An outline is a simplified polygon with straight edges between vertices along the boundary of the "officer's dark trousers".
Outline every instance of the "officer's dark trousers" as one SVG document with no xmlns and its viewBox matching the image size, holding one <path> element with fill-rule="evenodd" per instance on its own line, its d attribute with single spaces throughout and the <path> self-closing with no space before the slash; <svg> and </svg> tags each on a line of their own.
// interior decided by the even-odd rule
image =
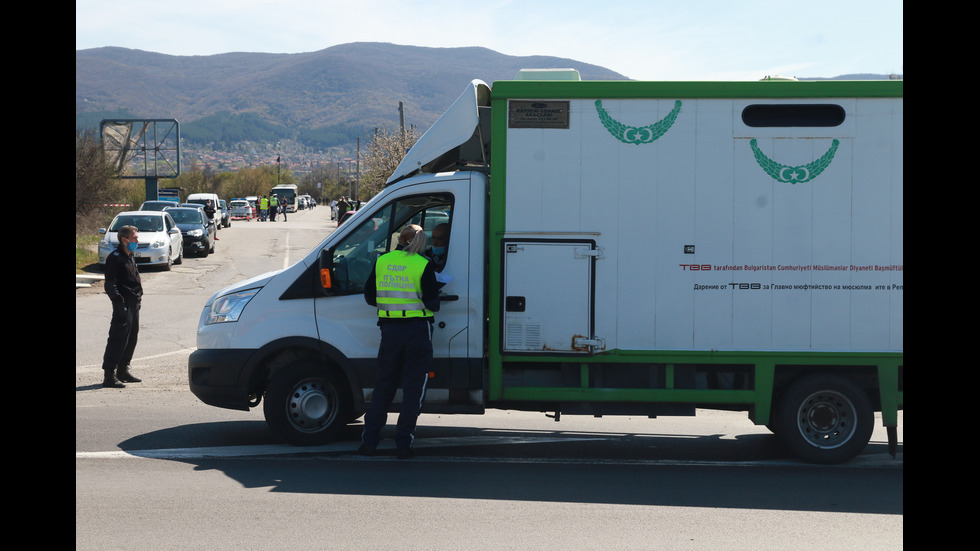
<svg viewBox="0 0 980 551">
<path fill-rule="evenodd" d="M 113 370 L 119 367 L 125 368 L 130 364 L 138 341 L 139 325 L 139 313 L 142 299 L 136 298 L 125 299 L 124 304 L 113 303 L 113 310 L 110 325 L 108 338 L 103 360 L 103 370 Z"/>
<path fill-rule="evenodd" d="M 418 418 L 423 403 L 425 390 L 433 355 L 431 337 L 431 324 L 423 317 L 404 320 L 386 320 L 381 326 L 381 336 L 375 385 L 368 410 L 365 415 L 365 424 L 361 442 L 366 446 L 377 447 L 380 437 L 380 432 L 387 422 L 387 414 L 399 385 L 402 390 L 402 401 L 395 432 L 396 448 L 407 449 L 411 447 Z"/>
</svg>

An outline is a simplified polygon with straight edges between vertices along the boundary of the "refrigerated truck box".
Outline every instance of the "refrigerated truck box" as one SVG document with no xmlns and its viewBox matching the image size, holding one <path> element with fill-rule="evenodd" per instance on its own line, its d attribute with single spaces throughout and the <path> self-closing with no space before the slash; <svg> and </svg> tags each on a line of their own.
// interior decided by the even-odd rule
<svg viewBox="0 0 980 551">
<path fill-rule="evenodd" d="M 190 388 L 203 402 L 245 410 L 263 401 L 267 423 L 288 441 L 298 445 L 326 442 L 364 411 L 371 397 L 379 338 L 376 311 L 362 300 L 363 284 L 376 257 L 393 248 L 399 228 L 420 222 L 428 233 L 438 221 L 452 224 L 445 284 L 433 331 L 434 360 L 423 412 L 481 413 L 490 408 L 595 415 L 693 415 L 698 408 L 746 411 L 754 423 L 768 426 L 795 454 L 811 462 L 847 461 L 866 449 L 879 410 L 894 454 L 898 411 L 903 408 L 903 81 L 616 82 L 571 80 L 566 73 L 554 80 L 475 81 L 408 152 L 382 191 L 296 265 L 219 291 L 205 305 L 198 328 L 198 347 L 189 360 Z"/>
</svg>

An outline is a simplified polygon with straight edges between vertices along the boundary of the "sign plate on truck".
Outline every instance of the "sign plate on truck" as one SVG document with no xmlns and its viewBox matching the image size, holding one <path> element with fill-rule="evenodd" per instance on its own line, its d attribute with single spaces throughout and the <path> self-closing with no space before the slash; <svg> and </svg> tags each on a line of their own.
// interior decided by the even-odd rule
<svg viewBox="0 0 980 551">
<path fill-rule="evenodd" d="M 530 101 L 512 100 L 509 105 L 508 127 L 513 128 L 546 128 L 569 129 L 569 101 Z"/>
</svg>

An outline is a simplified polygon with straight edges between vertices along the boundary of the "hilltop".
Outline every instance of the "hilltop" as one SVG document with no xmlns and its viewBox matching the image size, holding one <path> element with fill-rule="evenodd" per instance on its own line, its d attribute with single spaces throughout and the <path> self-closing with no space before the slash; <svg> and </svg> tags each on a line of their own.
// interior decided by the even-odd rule
<svg viewBox="0 0 980 551">
<path fill-rule="evenodd" d="M 521 68 L 576 68 L 584 80 L 629 80 L 625 76 L 605 68 L 566 58 L 543 56 L 509 56 L 482 47 L 434 48 L 378 43 L 349 43 L 307 53 L 283 54 L 237 52 L 203 56 L 177 56 L 116 47 L 76 50 L 76 128 L 98 129 L 101 119 L 120 118 L 146 118 L 177 119 L 184 143 L 225 151 L 242 142 L 274 144 L 285 140 L 316 152 L 335 147 L 349 148 L 360 137 L 363 143 L 376 127 L 398 128 L 399 123 L 398 102 L 404 105 L 405 124 L 424 131 L 435 121 L 474 77 L 488 82 L 514 78 Z M 831 77 L 842 79 L 889 78 L 885 75 L 862 74 Z"/>
<path fill-rule="evenodd" d="M 431 125 L 473 78 L 491 81 L 513 78 L 521 68 L 566 67 L 576 68 L 586 80 L 626 80 L 625 76 L 611 70 L 565 58 L 541 56 L 520 57 L 504 55 L 485 48 L 431 48 L 378 43 L 352 43 L 301 54 L 232 53 L 204 56 L 176 56 L 116 47 L 76 50 L 76 128 L 97 128 L 103 118 L 174 118 L 181 124 L 181 136 L 187 140 L 226 142 L 295 139 L 313 146 L 329 146 L 333 142 L 350 142 L 378 125 L 393 128 L 399 124 L 398 101 L 404 103 L 405 123 L 423 129 Z"/>
</svg>

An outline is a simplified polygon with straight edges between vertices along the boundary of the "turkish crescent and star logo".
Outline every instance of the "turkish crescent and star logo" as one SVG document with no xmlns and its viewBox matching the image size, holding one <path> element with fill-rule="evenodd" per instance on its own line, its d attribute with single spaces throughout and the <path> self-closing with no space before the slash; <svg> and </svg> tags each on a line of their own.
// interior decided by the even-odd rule
<svg viewBox="0 0 980 551">
<path fill-rule="evenodd" d="M 659 138 L 669 130 L 676 120 L 681 108 L 681 101 L 677 100 L 671 112 L 658 122 L 642 127 L 629 126 L 613 119 L 603 107 L 601 100 L 596 100 L 595 104 L 597 112 L 601 122 L 611 135 L 624 143 L 639 144 L 651 143 Z"/>
<path fill-rule="evenodd" d="M 831 163 L 839 146 L 839 140 L 834 139 L 828 151 L 812 162 L 796 166 L 782 164 L 766 156 L 759 147 L 756 139 L 751 139 L 750 146 L 756 161 L 765 173 L 779 182 L 794 184 L 811 181 L 824 171 Z M 612 136 L 623 143 L 638 145 L 650 143 L 662 137 L 673 125 L 681 110 L 682 102 L 676 99 L 673 109 L 662 119 L 652 124 L 640 127 L 627 125 L 614 119 L 603 107 L 601 100 L 596 100 L 595 105 L 598 116 L 603 125 Z"/>
</svg>

